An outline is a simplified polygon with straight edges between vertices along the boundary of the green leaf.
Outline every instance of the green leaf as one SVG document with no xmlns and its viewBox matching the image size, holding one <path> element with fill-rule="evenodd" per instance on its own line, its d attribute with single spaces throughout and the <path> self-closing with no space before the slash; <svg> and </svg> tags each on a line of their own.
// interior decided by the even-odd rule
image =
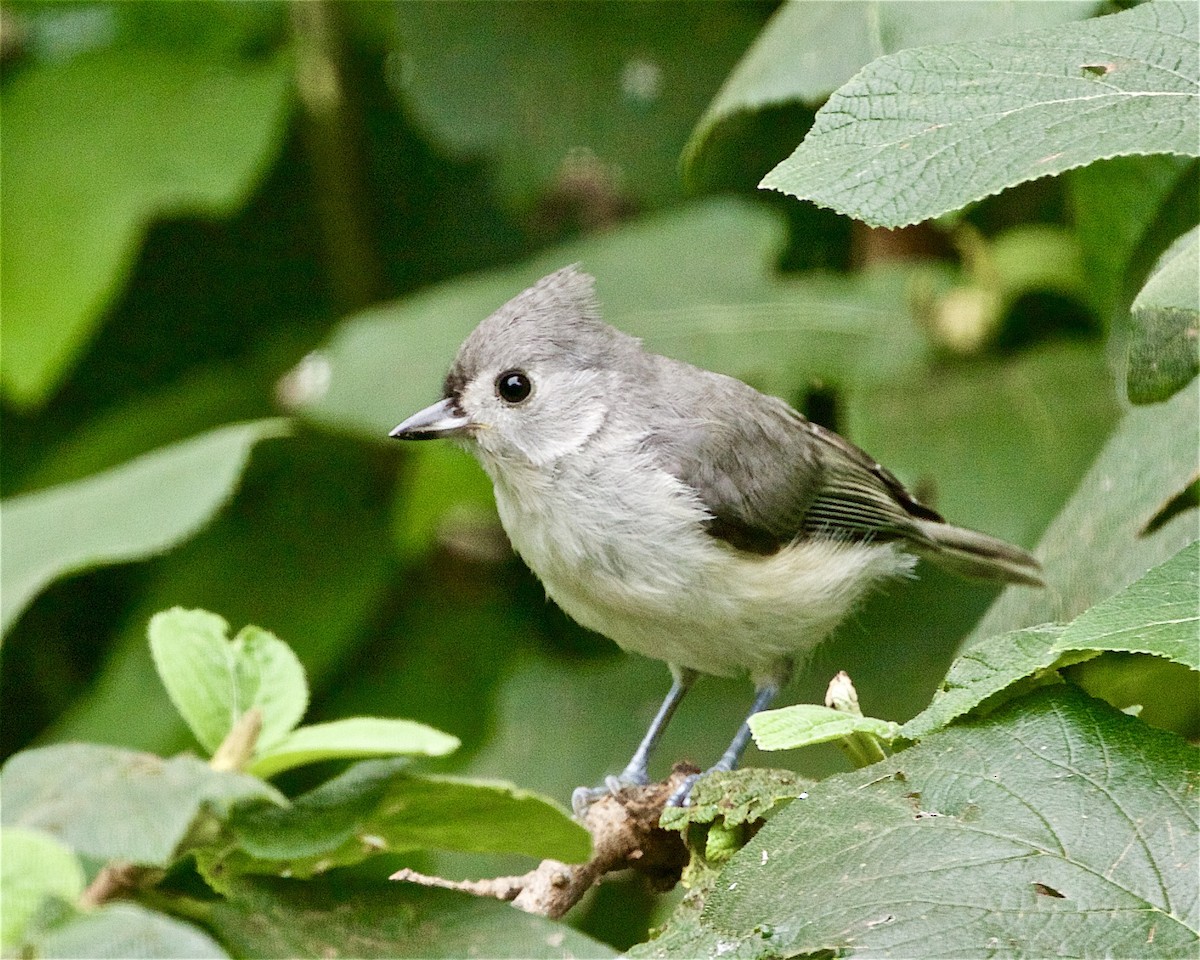
<svg viewBox="0 0 1200 960">
<path fill-rule="evenodd" d="M 760 750 L 784 750 L 837 740 L 855 733 L 866 733 L 887 741 L 895 740 L 899 733 L 899 725 L 894 722 L 868 717 L 851 715 L 822 705 L 812 704 L 797 704 L 792 706 L 758 713 L 750 718 L 749 725 L 756 744 Z"/>
<path fill-rule="evenodd" d="M 753 767 L 727 772 L 718 772 L 703 776 L 690 793 L 688 807 L 665 807 L 659 824 L 665 829 L 683 830 L 688 824 L 710 824 L 720 821 L 727 827 L 736 827 L 758 821 L 782 802 L 805 796 L 813 782 L 788 771 Z"/>
<path fill-rule="evenodd" d="M 0 278 L 5 292 L 4 349 L 0 372 L 6 398 L 24 407 L 42 404 L 83 350 L 134 263 L 148 225 L 159 217 L 186 214 L 225 217 L 242 206 L 278 148 L 287 121 L 290 98 L 290 65 L 286 56 L 246 57 L 234 48 L 214 51 L 126 45 L 28 66 L 13 73 L 3 90 L 4 136 L 0 156 L 5 172 L 5 241 L 0 251 Z M 172 21 L 172 10 L 163 7 L 162 19 Z M 147 33 L 161 29 L 158 19 Z"/>
<path fill-rule="evenodd" d="M 597 207 L 633 200 L 639 207 L 679 198 L 677 159 L 695 120 L 759 28 L 764 14 L 760 9 L 729 4 L 702 4 L 658 9 L 607 3 L 591 6 L 523 4 L 509 8 L 502 24 L 488 5 L 401 4 L 393 13 L 398 45 L 405 51 L 405 67 L 397 82 L 407 110 L 434 139 L 462 156 L 494 156 L 497 187 L 507 203 L 525 208 L 549 194 L 542 218 L 557 227 L 555 201 L 570 206 L 575 190 L 600 198 Z M 466 62 L 459 57 L 464 49 L 472 52 Z"/>
<path fill-rule="evenodd" d="M 1196 514 L 1192 507 L 1173 512 L 1169 508 L 1194 481 L 1200 468 L 1195 439 L 1196 411 L 1200 398 L 1195 383 L 1160 406 L 1129 409 L 1063 509 L 1047 529 L 1036 551 L 1042 563 L 1047 586 L 1044 590 L 1010 588 L 1003 593 L 972 632 L 971 644 L 1012 630 L 1048 622 L 1066 622 L 1135 581 L 1150 568 L 1169 559 L 1196 538 Z"/>
<path fill-rule="evenodd" d="M 230 825 L 239 850 L 208 873 L 218 880 L 229 873 L 263 872 L 305 877 L 336 866 L 356 863 L 376 853 L 435 849 L 474 852 L 507 852 L 574 862 L 585 860 L 590 852 L 590 836 L 570 815 L 549 800 L 502 782 L 404 774 L 405 760 L 363 761 L 282 809 L 264 803 L 240 807 Z"/>
<path fill-rule="evenodd" d="M 73 852 L 53 837 L 45 833 L 21 828 L 6 827 L 0 830 L 0 897 L 5 905 L 0 915 L 0 944 L 7 952 L 23 943 L 26 925 L 46 899 L 53 897 L 73 903 L 83 891 L 85 880 L 82 866 Z"/>
<path fill-rule="evenodd" d="M 1014 2 L 1003 0 L 970 3 L 950 2 L 899 3 L 870 0 L 856 3 L 789 2 L 781 5 L 732 73 L 696 127 L 685 153 L 685 163 L 691 164 L 707 144 L 714 128 L 735 114 L 795 102 L 815 108 L 874 58 L 911 47 L 981 38 L 1028 29 L 1045 29 L 1090 16 L 1099 4 L 1088 0 L 1081 2 Z"/>
<path fill-rule="evenodd" d="M 77 917 L 37 938 L 33 944 L 34 955 L 40 958 L 101 958 L 117 960 L 224 960 L 229 956 L 209 935 L 189 924 L 133 903 L 114 903 Z"/>
<path fill-rule="evenodd" d="M 329 759 L 396 755 L 443 756 L 456 750 L 460 745 L 458 738 L 423 724 L 408 720 L 367 717 L 355 717 L 337 721 L 300 727 L 269 748 L 258 753 L 247 771 L 265 779 L 290 768 Z"/>
<path fill-rule="evenodd" d="M 1200 672 L 1200 612 L 1197 608 L 1197 594 L 1200 587 L 1200 540 L 1182 550 L 1171 559 L 1152 569 L 1128 587 L 1080 615 L 1065 630 L 1056 644 L 1066 650 L 1112 650 L 1151 654 L 1170 659 Z"/>
<path fill-rule="evenodd" d="M 1103 651 L 1147 654 L 1167 659 L 1200 672 L 1200 618 L 1195 601 L 1200 584 L 1200 541 L 1196 542 L 1118 593 L 1088 610 L 1065 627 L 1048 625 L 1010 632 L 975 645 L 956 660 L 930 706 L 903 726 L 900 731 L 906 737 L 919 738 L 947 724 L 1028 677 L 1088 659 Z"/>
<path fill-rule="evenodd" d="M 95 566 L 135 560 L 163 552 L 196 532 L 225 502 L 240 477 L 254 443 L 284 433 L 283 420 L 264 420 L 219 428 L 182 443 L 175 444 L 86 479 L 7 499 L 0 506 L 0 519 L 4 532 L 4 553 L 0 584 L 5 598 L 0 622 L 7 630 L 37 593 L 57 578 Z"/>
<path fill-rule="evenodd" d="M 897 227 L 936 217 L 1015 185 L 1115 156 L 1162 153 L 1196 156 L 1200 137 L 1195 48 L 1198 14 L 1193 3 L 1162 0 L 1091 21 L 993 39 L 915 48 L 875 60 L 830 98 L 804 142 L 762 180 L 761 186 L 810 200 L 876 226 Z"/>
<path fill-rule="evenodd" d="M 716 955 L 719 944 L 738 944 L 737 956 L 776 957 L 840 950 L 864 956 L 962 957 L 967 956 L 1190 956 L 1196 951 L 1200 920 L 1194 875 L 1200 844 L 1195 801 L 1197 750 L 1178 737 L 1154 729 L 1068 687 L 1034 693 L 991 718 L 942 731 L 924 742 L 871 767 L 823 781 L 778 813 L 728 864 L 694 928 L 680 932 L 685 950 L 674 949 L 671 933 L 631 952 L 630 956 Z"/>
<path fill-rule="evenodd" d="M 63 744 L 20 752 L 7 760 L 0 775 L 0 817 L 5 825 L 45 831 L 81 855 L 99 860 L 121 859 L 139 865 L 166 867 L 172 862 L 198 817 L 207 808 L 222 816 L 237 799 L 258 798 L 276 804 L 284 801 L 272 787 L 248 775 L 214 771 L 194 756 L 182 755 L 166 760 L 153 755 L 92 744 Z"/>
<path fill-rule="evenodd" d="M 451 891 L 428 889 L 406 884 L 372 884 L 346 877 L 331 877 L 302 882 L 272 879 L 238 879 L 228 898 L 214 905 L 210 926 L 234 956 L 271 957 L 445 958 L 449 960 L 466 957 L 598 958 L 615 956 L 615 951 L 564 925 L 519 911 L 505 903 Z"/>
<path fill-rule="evenodd" d="M 277 746 L 300 721 L 308 704 L 308 690 L 303 668 L 289 646 L 262 628 L 245 626 L 231 642 L 228 637 L 229 625 L 223 618 L 207 611 L 176 608 L 154 615 L 147 630 L 155 665 L 172 701 L 198 740 L 210 753 L 215 752 L 237 720 L 252 707 L 260 710 L 263 724 L 256 744 L 256 755 Z"/>
<path fill-rule="evenodd" d="M 1200 368 L 1200 227 L 1195 227 L 1175 242 L 1163 256 L 1131 306 L 1135 328 L 1129 347 L 1128 387 L 1130 399 L 1137 404 L 1163 401 L 1189 382 Z"/>
<path fill-rule="evenodd" d="M 982 704 L 990 698 L 1009 688 L 1019 680 L 1051 667 L 1060 658 L 1054 647 L 1065 628 L 1048 624 L 1009 632 L 973 646 L 953 662 L 944 682 L 936 693 L 929 707 L 903 725 L 900 732 L 906 737 L 916 739 L 937 730 Z"/>
</svg>

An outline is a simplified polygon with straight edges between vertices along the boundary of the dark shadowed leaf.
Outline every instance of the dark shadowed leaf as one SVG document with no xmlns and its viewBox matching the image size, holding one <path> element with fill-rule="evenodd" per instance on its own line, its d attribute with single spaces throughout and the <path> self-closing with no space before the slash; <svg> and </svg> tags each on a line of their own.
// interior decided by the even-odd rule
<svg viewBox="0 0 1200 960">
<path fill-rule="evenodd" d="M 590 189 L 588 196 L 654 204 L 679 197 L 677 158 L 695 120 L 762 24 L 763 11 L 750 6 L 698 3 L 642 7 L 609 1 L 582 5 L 511 4 L 500 21 L 488 4 L 401 4 L 392 14 L 405 61 L 395 77 L 399 92 L 419 122 L 435 139 L 466 155 L 495 155 L 499 188 L 509 202 L 526 208 L 542 194 Z"/>
<path fill-rule="evenodd" d="M 1099 317 L 1108 322 L 1130 302 L 1137 289 L 1126 289 L 1137 280 L 1129 276 L 1136 252 L 1154 230 L 1156 221 L 1184 178 L 1196 176 L 1196 161 L 1169 155 L 1114 158 L 1071 171 L 1067 177 L 1073 220 L 1088 279 L 1088 300 Z"/>
</svg>

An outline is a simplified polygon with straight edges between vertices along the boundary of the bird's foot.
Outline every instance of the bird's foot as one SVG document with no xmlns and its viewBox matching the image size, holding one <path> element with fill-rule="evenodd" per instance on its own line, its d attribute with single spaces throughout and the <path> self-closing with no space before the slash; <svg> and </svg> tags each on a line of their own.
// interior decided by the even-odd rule
<svg viewBox="0 0 1200 960">
<path fill-rule="evenodd" d="M 615 795 L 625 788 L 633 786 L 646 786 L 649 782 L 649 777 L 643 772 L 632 772 L 627 770 L 619 776 L 609 776 L 605 778 L 604 786 L 592 788 L 582 786 L 575 789 L 572 794 L 572 809 L 577 818 L 582 819 L 590 806 L 598 800 L 609 795 Z"/>
<path fill-rule="evenodd" d="M 667 806 L 680 807 L 685 807 L 690 805 L 690 797 L 691 791 L 704 774 L 695 773 L 687 776 L 680 784 L 667 800 Z"/>
</svg>

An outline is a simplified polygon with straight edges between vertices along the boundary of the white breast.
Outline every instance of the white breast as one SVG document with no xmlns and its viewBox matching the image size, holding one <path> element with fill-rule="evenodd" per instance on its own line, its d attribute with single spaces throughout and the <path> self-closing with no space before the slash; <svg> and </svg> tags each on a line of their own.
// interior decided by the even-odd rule
<svg viewBox="0 0 1200 960">
<path fill-rule="evenodd" d="M 788 662 L 799 662 L 838 625 L 876 581 L 910 571 L 915 560 L 891 545 L 803 541 L 768 557 L 746 554 L 708 535 L 702 525 L 708 513 L 684 484 L 636 454 L 596 459 L 587 474 L 561 461 L 554 471 L 504 469 L 502 476 L 491 470 L 500 518 L 516 550 L 542 581 L 550 597 L 574 619 L 632 651 L 709 674 L 732 675 L 747 672 L 758 681 L 780 676 Z"/>
</svg>

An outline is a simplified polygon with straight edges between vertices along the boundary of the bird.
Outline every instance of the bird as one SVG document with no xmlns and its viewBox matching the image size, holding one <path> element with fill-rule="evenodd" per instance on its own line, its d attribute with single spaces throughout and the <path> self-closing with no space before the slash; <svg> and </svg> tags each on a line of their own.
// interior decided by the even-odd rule
<svg viewBox="0 0 1200 960">
<path fill-rule="evenodd" d="M 602 321 L 593 277 L 574 264 L 545 276 L 484 319 L 464 340 L 446 376 L 441 399 L 404 420 L 388 434 L 402 440 L 451 439 L 472 452 L 492 481 L 500 521 L 515 551 L 541 581 L 549 597 L 574 620 L 632 652 L 667 662 L 671 687 L 626 767 L 603 787 L 577 789 L 572 800 L 578 814 L 603 793 L 649 782 L 648 763 L 672 715 L 699 675 L 747 676 L 755 687 L 751 709 L 726 750 L 705 773 L 733 770 L 750 739 L 749 716 L 769 707 L 808 655 L 882 582 L 912 576 L 918 556 L 969 578 L 1042 587 L 1039 561 L 1019 546 L 952 524 L 912 495 L 891 472 L 848 440 L 740 380 L 648 351 L 639 339 Z M 667 802 L 686 806 L 697 775 L 686 778 Z"/>
</svg>

